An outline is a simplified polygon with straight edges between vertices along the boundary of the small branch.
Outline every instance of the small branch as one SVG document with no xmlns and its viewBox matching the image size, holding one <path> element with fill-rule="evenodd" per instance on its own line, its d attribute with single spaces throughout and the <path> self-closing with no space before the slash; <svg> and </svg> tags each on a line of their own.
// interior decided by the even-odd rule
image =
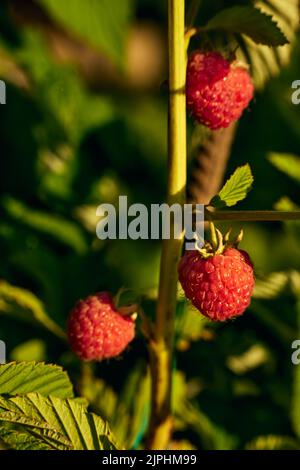
<svg viewBox="0 0 300 470">
<path fill-rule="evenodd" d="M 291 221 L 300 220 L 300 211 L 226 211 L 211 211 L 207 209 L 205 215 L 206 220 L 219 221 L 228 221 L 252 222 L 262 221 L 260 222 L 279 221 Z"/>
<path fill-rule="evenodd" d="M 148 449 L 166 449 L 169 443 L 172 427 L 171 404 L 171 397 L 173 362 L 174 324 L 174 318 L 176 307 L 177 281 L 177 265 L 181 254 L 182 240 L 173 239 L 164 240 L 162 249 L 158 300 L 153 337 L 149 343 L 150 357 L 150 365 L 152 384 L 152 396 L 150 425 L 147 445 Z M 169 22 L 169 121 L 168 134 L 168 177 L 167 200 L 168 204 L 178 203 L 182 205 L 185 201 L 186 183 L 186 98 L 184 94 L 186 69 L 186 59 L 184 30 L 185 18 L 184 0 L 168 0 Z"/>
</svg>

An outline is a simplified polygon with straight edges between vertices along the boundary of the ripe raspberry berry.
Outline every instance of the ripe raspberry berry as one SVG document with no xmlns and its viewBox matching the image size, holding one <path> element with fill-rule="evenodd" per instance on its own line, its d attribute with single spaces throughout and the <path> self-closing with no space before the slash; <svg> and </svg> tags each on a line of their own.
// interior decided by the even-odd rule
<svg viewBox="0 0 300 470">
<path fill-rule="evenodd" d="M 200 250 L 186 251 L 179 264 L 179 279 L 186 296 L 201 313 L 214 321 L 224 321 L 242 314 L 250 304 L 252 292 L 254 287 L 254 279 L 253 266 L 249 256 L 245 251 L 236 249 L 229 245 L 219 247 L 215 253 L 210 244 L 206 244 L 206 249 Z"/>
<path fill-rule="evenodd" d="M 133 339 L 135 334 L 135 324 L 133 319 L 129 316 L 123 316 L 116 308 L 110 294 L 106 292 L 101 292 L 94 295 L 90 296 L 84 300 L 80 300 L 75 306 L 70 315 L 68 323 L 68 337 L 72 349 L 81 359 L 86 361 L 107 359 L 117 356 L 122 352 Z"/>
<path fill-rule="evenodd" d="M 248 72 L 245 68 L 236 66 L 228 62 L 222 55 L 217 52 L 206 52 L 196 51 L 189 56 L 187 68 L 186 94 L 187 98 L 187 105 L 193 116 L 202 124 L 213 130 L 227 127 L 233 122 L 239 119 L 253 97 L 254 92 L 254 88 L 252 80 Z"/>
</svg>

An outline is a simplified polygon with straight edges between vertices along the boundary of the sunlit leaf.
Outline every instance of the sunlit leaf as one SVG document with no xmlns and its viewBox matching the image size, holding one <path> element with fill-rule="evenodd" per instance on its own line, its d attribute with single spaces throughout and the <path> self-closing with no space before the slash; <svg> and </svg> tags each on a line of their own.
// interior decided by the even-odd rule
<svg viewBox="0 0 300 470">
<path fill-rule="evenodd" d="M 27 290 L 13 286 L 4 281 L 0 281 L 0 314 L 4 314 L 8 316 L 29 322 L 33 322 L 39 324 L 47 329 L 60 338 L 65 339 L 65 332 L 48 316 L 42 303 L 34 294 Z"/>
<path fill-rule="evenodd" d="M 181 302 L 178 306 L 176 317 L 176 345 L 179 350 L 185 350 L 189 348 L 191 342 L 199 340 L 201 337 L 205 337 L 204 329 L 208 321 L 204 316 L 199 314 L 199 313 L 190 303 L 186 302 Z"/>
<path fill-rule="evenodd" d="M 9 394 L 13 395 L 18 394 L 24 394 L 32 392 L 36 392 L 46 396 L 51 395 L 62 398 L 69 398 L 73 397 L 73 387 L 66 372 L 59 366 L 33 362 L 12 362 L 4 365 L 0 365 L 0 394 Z"/>
<path fill-rule="evenodd" d="M 217 29 L 231 33 L 236 33 L 243 34 L 251 38 L 255 43 L 270 46 L 280 46 L 289 43 L 287 39 L 271 16 L 268 15 L 256 8 L 251 6 L 236 6 L 222 10 L 213 17 L 207 24 L 204 29 L 209 31 Z"/>
<path fill-rule="evenodd" d="M 127 448 L 136 448 L 144 437 L 147 428 L 149 413 L 149 402 L 150 398 L 149 393 L 149 376 L 143 372 L 144 366 L 142 363 L 129 375 L 126 384 L 118 395 L 105 381 L 94 376 L 90 367 L 86 364 L 84 378 L 81 384 L 81 391 L 91 404 L 94 410 L 110 423 L 111 428 L 118 441 L 124 443 Z"/>
<path fill-rule="evenodd" d="M 122 63 L 124 55 L 124 48 L 132 13 L 133 4 L 132 0 L 100 0 L 85 0 L 83 5 L 81 0 L 73 0 L 70 2 L 62 2 L 59 0 L 38 0 L 48 11 L 52 17 L 69 30 L 88 42 L 92 45 L 102 50 L 110 57 L 119 64 Z"/>
<path fill-rule="evenodd" d="M 240 167 L 235 170 L 235 171 L 225 184 L 218 194 L 218 195 L 214 197 L 210 203 L 214 207 L 218 208 L 234 206 L 238 202 L 242 200 L 246 197 L 252 186 L 253 181 L 254 181 L 250 166 L 247 164 Z"/>
<path fill-rule="evenodd" d="M 245 446 L 247 450 L 298 450 L 300 444 L 297 440 L 292 438 L 288 436 L 274 435 L 268 435 L 264 436 L 260 436 L 256 438 Z"/>
<path fill-rule="evenodd" d="M 285 272 L 273 272 L 263 278 L 257 278 L 255 284 L 253 295 L 254 298 L 263 299 L 273 299 L 279 296 L 284 290 L 286 288 L 289 281 L 289 274 Z"/>
<path fill-rule="evenodd" d="M 297 31 L 299 27 L 299 11 L 298 0 L 258 0 L 254 2 L 255 6 L 265 13 L 272 16 L 274 21 L 278 24 L 281 30 L 288 39 L 290 43 L 278 48 L 272 48 L 254 43 L 251 39 L 244 35 L 240 35 L 236 38 L 240 47 L 237 51 L 237 58 L 250 65 L 251 73 L 257 88 L 262 88 L 271 77 L 277 75 L 281 70 L 289 62 Z"/>
<path fill-rule="evenodd" d="M 269 161 L 278 169 L 289 176 L 293 179 L 300 183 L 300 157 L 291 154 L 281 153 L 270 153 L 268 156 Z"/>
<path fill-rule="evenodd" d="M 29 393 L 31 394 L 9 398 L 0 397 L 0 422 L 9 423 L 17 426 L 21 425 L 23 430 L 30 435 L 30 431 L 33 431 L 38 441 L 42 444 L 48 444 L 54 449 L 60 450 L 61 448 L 79 450 L 111 450 L 116 449 L 112 436 L 107 424 L 98 416 L 92 413 L 87 412 L 86 407 L 71 399 L 62 399 L 51 396 L 45 397 L 37 393 Z M 5 442 L 5 425 L 4 428 L 0 427 L 0 436 Z M 15 438 L 18 443 L 18 435 L 15 433 Z M 21 439 L 27 443 L 22 434 Z"/>
<path fill-rule="evenodd" d="M 39 339 L 34 339 L 18 344 L 14 349 L 10 351 L 10 357 L 12 361 L 23 362 L 21 361 L 26 361 L 30 362 L 35 361 L 43 362 L 46 358 L 46 345 L 44 341 Z"/>
<path fill-rule="evenodd" d="M 254 344 L 246 351 L 244 353 L 237 356 L 232 355 L 228 357 L 226 363 L 229 369 L 235 373 L 241 375 L 246 373 L 268 362 L 270 358 L 270 352 L 262 345 L 258 344 Z"/>
</svg>

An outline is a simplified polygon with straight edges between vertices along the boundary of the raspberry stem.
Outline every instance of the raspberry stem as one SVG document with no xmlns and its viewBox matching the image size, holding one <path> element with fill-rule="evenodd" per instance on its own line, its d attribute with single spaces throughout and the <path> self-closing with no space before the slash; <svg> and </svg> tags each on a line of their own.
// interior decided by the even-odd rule
<svg viewBox="0 0 300 470">
<path fill-rule="evenodd" d="M 147 445 L 148 449 L 164 449 L 168 447 L 172 427 L 171 408 L 171 398 L 173 359 L 174 327 L 174 319 L 176 307 L 177 281 L 178 281 L 177 266 L 181 254 L 182 240 L 172 238 L 163 241 L 160 272 L 159 289 L 156 317 L 153 335 L 149 343 L 150 357 L 150 366 L 152 382 L 152 399 L 150 425 Z M 175 203 L 184 204 L 186 191 L 186 99 L 185 94 L 186 62 L 185 37 L 185 0 L 168 0 L 169 38 L 169 115 L 168 138 L 168 176 L 167 201 L 170 205 Z"/>
<path fill-rule="evenodd" d="M 213 222 L 210 222 L 209 224 L 210 228 L 211 238 L 212 248 L 215 250 L 217 250 L 218 246 L 218 240 L 215 226 Z"/>
</svg>

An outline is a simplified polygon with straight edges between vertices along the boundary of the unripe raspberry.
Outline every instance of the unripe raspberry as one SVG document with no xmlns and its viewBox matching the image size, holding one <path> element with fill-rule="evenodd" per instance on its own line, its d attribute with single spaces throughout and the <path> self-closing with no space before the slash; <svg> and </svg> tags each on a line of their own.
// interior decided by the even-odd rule
<svg viewBox="0 0 300 470">
<path fill-rule="evenodd" d="M 233 122 L 239 119 L 253 97 L 254 92 L 254 88 L 252 80 L 247 70 L 229 62 L 218 52 L 206 52 L 196 51 L 190 55 L 188 62 L 186 86 L 187 105 L 193 116 L 202 124 L 213 130 L 227 127 Z"/>
<path fill-rule="evenodd" d="M 70 315 L 68 323 L 68 337 L 72 350 L 83 360 L 87 361 L 108 359 L 119 355 L 133 339 L 135 334 L 135 321 L 129 316 L 124 316 L 115 308 L 113 300 L 109 293 L 105 292 L 100 292 L 95 295 L 89 296 L 84 300 L 80 300 L 75 306 Z"/>
<path fill-rule="evenodd" d="M 253 266 L 249 256 L 245 251 L 232 248 L 226 248 L 222 254 L 215 254 L 205 258 L 198 250 L 186 251 L 179 265 L 179 279 L 187 298 L 191 300 L 192 304 L 204 315 L 215 321 L 224 321 L 242 314 L 250 304 L 254 283 L 254 279 Z"/>
</svg>

